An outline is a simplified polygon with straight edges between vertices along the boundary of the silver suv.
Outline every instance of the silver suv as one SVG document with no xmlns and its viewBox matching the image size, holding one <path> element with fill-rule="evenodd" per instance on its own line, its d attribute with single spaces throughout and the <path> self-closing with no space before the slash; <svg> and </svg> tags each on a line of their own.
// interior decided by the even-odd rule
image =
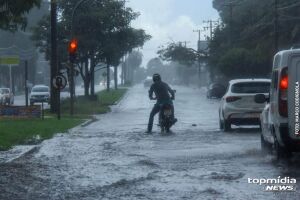
<svg viewBox="0 0 300 200">
<path fill-rule="evenodd" d="M 30 105 L 34 105 L 34 103 L 40 103 L 44 102 L 49 104 L 50 96 L 50 90 L 48 86 L 44 85 L 37 85 L 32 88 L 30 96 Z"/>
<path fill-rule="evenodd" d="M 265 108 L 261 116 L 262 129 L 261 140 L 262 150 L 270 150 L 274 149 L 278 158 L 287 156 L 294 152 L 300 151 L 300 77 L 300 49 L 290 49 L 292 50 L 279 51 L 274 57 L 270 93 L 270 98 L 269 98 L 262 94 L 256 95 L 255 100 L 258 103 L 263 103 L 268 102 L 269 104 Z"/>
<path fill-rule="evenodd" d="M 0 102 L 3 106 L 3 104 L 12 105 L 14 102 L 14 95 L 9 88 L 0 88 Z"/>
</svg>

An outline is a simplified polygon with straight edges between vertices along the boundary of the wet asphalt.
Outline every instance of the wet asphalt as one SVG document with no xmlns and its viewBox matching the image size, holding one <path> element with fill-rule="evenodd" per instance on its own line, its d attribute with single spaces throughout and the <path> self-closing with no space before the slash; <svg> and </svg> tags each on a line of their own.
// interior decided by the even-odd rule
<svg viewBox="0 0 300 200">
<path fill-rule="evenodd" d="M 266 185 L 248 183 L 248 178 L 267 178 L 276 179 L 280 176 L 294 178 L 300 182 L 300 156 L 297 154 L 289 160 L 277 161 L 273 155 L 265 155 L 261 153 L 259 129 L 255 127 L 235 127 L 231 133 L 225 133 L 219 130 L 218 119 L 218 112 L 219 100 L 213 99 L 206 99 L 205 90 L 175 86 L 176 91 L 175 111 L 178 122 L 172 129 L 172 134 L 162 135 L 156 125 L 152 134 L 145 133 L 149 113 L 154 103 L 147 99 L 147 89 L 140 85 L 132 87 L 118 105 L 113 107 L 111 113 L 97 116 L 97 121 L 85 127 L 77 127 L 71 130 L 66 134 L 57 134 L 54 138 L 43 142 L 21 157 L 8 162 L 0 162 L 0 199 L 33 200 L 45 199 L 58 200 L 62 199 L 79 200 L 148 200 L 198 200 L 231 199 L 245 200 L 300 199 L 300 190 L 299 183 L 295 183 L 296 190 L 292 192 L 264 192 Z"/>
</svg>

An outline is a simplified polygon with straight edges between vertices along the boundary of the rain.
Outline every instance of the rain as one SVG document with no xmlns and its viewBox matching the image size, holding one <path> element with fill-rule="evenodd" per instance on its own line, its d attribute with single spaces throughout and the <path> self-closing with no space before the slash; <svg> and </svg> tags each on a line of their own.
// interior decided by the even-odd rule
<svg viewBox="0 0 300 200">
<path fill-rule="evenodd" d="M 299 199 L 300 158 L 298 132 L 292 128 L 297 122 L 297 95 L 298 67 L 300 52 L 296 45 L 300 40 L 297 25 L 299 4 L 291 0 L 253 1 L 190 0 L 185 2 L 177 0 L 129 1 L 108 0 L 48 1 L 32 0 L 22 7 L 22 13 L 13 13 L 14 2 L 0 3 L 0 200 L 58 200 L 62 199 L 83 200 L 253 200 L 267 200 Z M 151 130 L 149 123 L 150 113 L 158 107 Z M 1 13 L 7 13 L 17 16 L 21 20 L 6 19 Z M 283 34 L 281 28 L 288 31 Z"/>
</svg>

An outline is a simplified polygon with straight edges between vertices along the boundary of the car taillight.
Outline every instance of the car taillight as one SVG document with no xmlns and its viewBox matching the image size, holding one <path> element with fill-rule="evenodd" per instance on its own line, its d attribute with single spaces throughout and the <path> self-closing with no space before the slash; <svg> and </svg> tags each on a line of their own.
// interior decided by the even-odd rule
<svg viewBox="0 0 300 200">
<path fill-rule="evenodd" d="M 287 99 L 288 81 L 288 68 L 286 67 L 282 69 L 280 77 L 279 88 L 279 105 L 278 103 L 279 109 L 279 114 L 284 117 L 287 117 L 288 113 L 287 110 Z"/>
<path fill-rule="evenodd" d="M 226 96 L 226 101 L 227 103 L 236 101 L 242 98 L 240 97 L 232 96 L 228 96 L 227 98 Z"/>
<path fill-rule="evenodd" d="M 282 90 L 286 90 L 288 87 L 288 75 L 284 75 L 284 77 L 283 75 L 280 81 L 280 89 Z"/>
</svg>

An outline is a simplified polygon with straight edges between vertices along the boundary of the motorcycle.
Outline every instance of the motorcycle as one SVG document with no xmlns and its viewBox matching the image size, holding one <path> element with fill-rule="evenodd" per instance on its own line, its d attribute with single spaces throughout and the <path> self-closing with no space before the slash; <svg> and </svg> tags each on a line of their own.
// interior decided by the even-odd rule
<svg viewBox="0 0 300 200">
<path fill-rule="evenodd" d="M 161 133 L 165 133 L 163 132 L 169 133 L 170 131 L 171 126 L 174 124 L 173 113 L 172 105 L 170 103 L 166 103 L 166 104 L 161 105 L 161 107 L 159 115 L 159 124 L 161 131 Z"/>
<path fill-rule="evenodd" d="M 173 106 L 171 102 L 167 102 L 160 105 L 159 120 L 159 124 L 161 131 L 161 133 L 169 133 L 170 131 L 171 126 L 177 121 L 177 118 L 175 122 L 175 120 L 173 112 L 174 112 Z M 173 90 L 175 95 L 176 91 L 176 90 Z M 154 100 L 156 100 L 156 98 L 151 99 Z M 173 101 L 175 97 L 174 95 L 174 98 L 172 98 Z"/>
</svg>

